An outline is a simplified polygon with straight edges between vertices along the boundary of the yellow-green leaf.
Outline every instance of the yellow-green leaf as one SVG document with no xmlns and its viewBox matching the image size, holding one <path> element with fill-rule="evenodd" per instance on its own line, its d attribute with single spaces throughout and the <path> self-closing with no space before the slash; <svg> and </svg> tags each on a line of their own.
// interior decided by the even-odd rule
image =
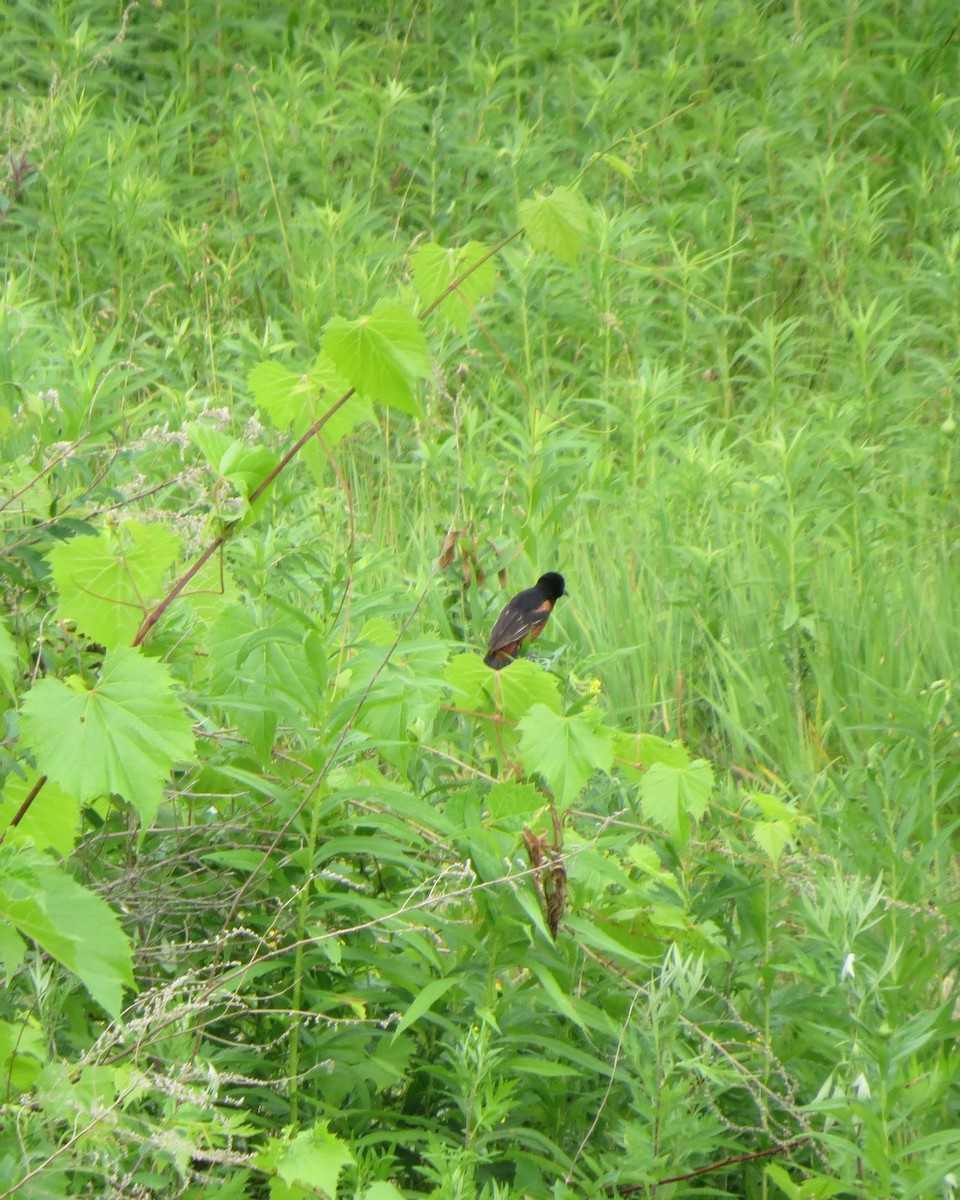
<svg viewBox="0 0 960 1200">
<path fill-rule="evenodd" d="M 424 305 L 432 303 L 457 279 L 488 253 L 488 248 L 482 243 L 473 241 L 460 248 L 447 248 L 431 243 L 421 245 L 414 254 L 412 260 L 413 281 L 419 296 Z M 468 275 L 442 302 L 437 309 L 462 333 L 466 333 L 473 321 L 475 308 L 485 297 L 492 293 L 496 284 L 496 266 L 491 258 Z"/>
<path fill-rule="evenodd" d="M 427 378 L 431 370 L 429 353 L 417 318 L 402 305 L 388 300 L 380 300 L 370 315 L 351 320 L 337 316 L 328 321 L 324 331 L 323 349 L 338 371 L 360 394 L 415 415 L 421 412 L 414 390 L 417 380 Z"/>
<path fill-rule="evenodd" d="M 75 622 L 80 632 L 102 644 L 108 649 L 128 645 L 135 635 L 145 615 L 163 595 L 165 582 L 179 551 L 179 538 L 160 525 L 147 525 L 131 520 L 97 534 L 75 536 L 55 547 L 47 557 L 59 595 L 58 612 L 61 619 Z"/>
<path fill-rule="evenodd" d="M 79 679 L 66 683 L 50 677 L 37 683 L 24 699 L 21 708 L 21 734 L 40 771 L 81 801 L 118 793 L 136 807 L 145 826 L 155 818 L 162 796 L 162 785 L 175 763 L 193 758 L 194 744 L 191 722 L 175 694 L 172 676 L 164 663 L 145 657 L 139 649 L 121 648 L 107 654 L 98 684 L 88 690 Z"/>
<path fill-rule="evenodd" d="M 579 193 L 566 187 L 557 187 L 547 196 L 539 196 L 532 200 L 523 201 L 519 206 L 519 221 L 534 248 L 547 251 L 564 262 L 575 263 L 583 237 L 588 233 L 589 212 Z"/>
<path fill-rule="evenodd" d="M 532 706 L 520 723 L 522 761 L 527 770 L 542 775 L 560 805 L 568 805 L 578 796 L 594 770 L 609 771 L 612 761 L 612 738 L 610 730 L 604 727 L 589 712 L 567 717 L 556 714 L 542 704 Z"/>
</svg>

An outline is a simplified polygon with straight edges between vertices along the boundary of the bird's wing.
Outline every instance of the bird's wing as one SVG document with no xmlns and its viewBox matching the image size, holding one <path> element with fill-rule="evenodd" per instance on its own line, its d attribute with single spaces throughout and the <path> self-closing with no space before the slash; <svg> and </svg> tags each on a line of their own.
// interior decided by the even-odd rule
<svg viewBox="0 0 960 1200">
<path fill-rule="evenodd" d="M 519 643 L 536 627 L 542 625 L 550 615 L 553 605 L 548 599 L 535 608 L 525 609 L 515 604 L 509 604 L 500 614 L 491 632 L 489 640 L 489 650 L 493 652 Z"/>
</svg>

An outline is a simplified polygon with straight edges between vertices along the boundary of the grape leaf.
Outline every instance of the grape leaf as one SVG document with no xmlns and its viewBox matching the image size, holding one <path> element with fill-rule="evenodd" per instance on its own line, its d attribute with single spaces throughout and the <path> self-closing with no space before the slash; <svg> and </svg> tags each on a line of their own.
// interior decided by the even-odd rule
<svg viewBox="0 0 960 1200">
<path fill-rule="evenodd" d="M 298 373 L 273 360 L 258 363 L 247 375 L 248 384 L 257 405 L 277 429 L 284 430 L 292 426 L 299 434 L 309 427 L 311 385 L 309 378 L 305 373 Z"/>
<path fill-rule="evenodd" d="M 559 714 L 562 708 L 557 679 L 536 662 L 523 659 L 513 662 L 509 667 L 496 672 L 487 669 L 492 680 L 491 684 L 501 712 L 510 720 L 518 721 L 535 704 L 544 706 L 553 713 Z"/>
<path fill-rule="evenodd" d="M 155 818 L 162 796 L 162 785 L 174 763 L 193 758 L 194 742 L 190 720 L 174 694 L 172 676 L 164 663 L 145 657 L 139 649 L 121 648 L 108 653 L 98 683 L 89 691 L 76 677 L 66 683 L 50 677 L 41 681 L 26 695 L 21 706 L 21 731 L 24 742 L 33 752 L 38 769 L 81 801 L 116 793 L 134 805 L 145 827 Z"/>
<path fill-rule="evenodd" d="M 594 770 L 609 771 L 612 761 L 613 745 L 611 731 L 599 724 L 595 716 L 586 712 L 567 717 L 558 715 L 542 704 L 535 704 L 520 721 L 521 741 L 521 757 L 526 770 L 543 775 L 559 805 L 568 805 L 579 795 Z"/>
<path fill-rule="evenodd" d="M 322 1193 L 331 1199 L 336 1196 L 338 1178 L 343 1167 L 353 1163 L 354 1159 L 344 1142 L 329 1131 L 327 1121 L 319 1121 L 310 1128 L 284 1138 L 275 1138 L 255 1157 L 256 1166 L 278 1177 L 271 1182 L 271 1197 L 275 1200 L 297 1200 Z"/>
<path fill-rule="evenodd" d="M 221 552 L 207 561 L 192 579 L 179 600 L 200 620 L 209 625 L 213 622 L 229 607 L 239 601 L 239 590 Z"/>
<path fill-rule="evenodd" d="M 0 688 L 12 698 L 14 694 L 14 680 L 18 673 L 18 656 L 15 642 L 4 622 L 0 621 Z"/>
<path fill-rule="evenodd" d="M 80 805 L 77 799 L 49 780 L 16 827 L 9 827 L 9 823 L 36 782 L 37 772 L 28 770 L 25 779 L 10 773 L 3 786 L 3 802 L 0 806 L 0 830 L 7 829 L 7 840 L 21 842 L 29 839 L 38 849 L 53 849 L 62 857 L 70 856 L 75 846 L 80 826 Z"/>
<path fill-rule="evenodd" d="M 160 525 L 146 525 L 130 519 L 118 527 L 95 534 L 76 536 L 57 545 L 47 557 L 59 595 L 58 611 L 61 618 L 75 622 L 81 632 L 109 649 L 126 645 L 133 639 L 145 615 L 162 596 L 164 580 L 179 551 L 179 539 Z"/>
<path fill-rule="evenodd" d="M 332 317 L 325 326 L 323 348 L 338 370 L 362 396 L 374 398 L 416 416 L 422 411 L 413 391 L 415 380 L 429 377 L 431 366 L 428 349 L 416 317 L 402 305 L 388 300 L 380 300 L 370 315 L 351 321 L 339 316 Z"/>
<path fill-rule="evenodd" d="M 28 1017 L 15 1023 L 0 1020 L 0 1071 L 15 1091 L 23 1092 L 33 1088 L 50 1056 L 44 1028 L 36 1018 Z"/>
<path fill-rule="evenodd" d="M 785 848 L 793 839 L 793 830 L 788 823 L 781 821 L 755 821 L 751 830 L 751 836 L 756 844 L 767 856 L 775 867 Z"/>
<path fill-rule="evenodd" d="M 689 764 L 689 754 L 681 741 L 669 741 L 656 735 L 645 733 L 633 734 L 614 730 L 614 752 L 617 762 L 629 779 L 642 777 L 644 771 L 655 763 L 662 763 L 678 769 Z"/>
<path fill-rule="evenodd" d="M 0 849 L 0 915 L 23 936 L 34 941 L 76 975 L 91 994 L 114 1019 L 118 1018 L 122 1008 L 122 988 L 133 987 L 132 958 L 129 942 L 112 910 L 97 894 L 84 888 L 56 864 L 34 849 L 22 846 L 3 845 Z"/>
<path fill-rule="evenodd" d="M 492 684 L 493 678 L 492 674 L 479 655 L 473 652 L 465 652 L 452 658 L 443 671 L 444 678 L 452 689 L 461 695 L 465 705 L 474 706 L 481 704 L 484 700 L 492 698 L 492 691 L 486 686 Z"/>
<path fill-rule="evenodd" d="M 798 830 L 810 820 L 796 808 L 779 797 L 767 792 L 756 790 L 749 794 L 748 799 L 752 805 L 760 810 L 761 819 L 753 821 L 750 836 L 775 866 L 787 845 L 794 843 Z"/>
<path fill-rule="evenodd" d="M 23 939 L 11 925 L 0 919 L 0 964 L 2 964 L 5 981 L 8 986 L 13 974 L 26 956 L 27 947 Z"/>
<path fill-rule="evenodd" d="M 690 818 L 699 819 L 705 811 L 713 786 L 713 768 L 704 760 L 698 759 L 682 767 L 673 767 L 663 763 L 654 763 L 643 777 L 640 786 L 641 807 L 646 818 L 663 829 L 681 845 L 685 844 L 690 832 Z"/>
<path fill-rule="evenodd" d="M 307 374 L 297 373 L 274 361 L 259 363 L 249 374 L 248 383 L 257 404 L 276 428 L 282 430 L 289 428 L 300 437 L 338 400 L 350 389 L 349 383 L 340 376 L 330 358 L 321 354 Z M 370 402 L 354 395 L 325 422 L 319 434 L 329 445 L 338 442 L 360 424 L 372 418 Z"/>
<path fill-rule="evenodd" d="M 485 805 L 490 823 L 502 829 L 519 832 L 525 824 L 531 823 L 537 813 L 548 806 L 548 800 L 539 790 L 531 785 L 511 782 L 499 782 L 490 788 L 485 799 Z"/>
<path fill-rule="evenodd" d="M 779 797 L 773 794 L 759 790 L 749 792 L 747 799 L 760 810 L 762 817 L 771 821 L 781 821 L 791 826 L 802 824 L 808 821 L 796 808 Z"/>
<path fill-rule="evenodd" d="M 219 463 L 231 445 L 232 439 L 222 430 L 217 428 L 208 421 L 191 423 L 184 427 L 183 431 L 193 445 L 200 450 L 210 467 L 219 473 Z"/>
<path fill-rule="evenodd" d="M 403 1194 L 393 1183 L 383 1180 L 371 1182 L 364 1193 L 363 1200 L 405 1200 Z"/>
<path fill-rule="evenodd" d="M 312 394 L 309 424 L 313 423 L 326 413 L 349 389 L 349 385 L 338 371 L 336 365 L 322 350 L 309 372 Z M 335 444 L 360 424 L 374 419 L 373 409 L 369 399 L 355 394 L 325 422 L 320 431 L 321 437 L 329 444 Z"/>
<path fill-rule="evenodd" d="M 238 441 L 233 441 L 219 464 L 219 474 L 231 483 L 239 494 L 247 499 L 277 464 L 277 456 L 264 446 L 250 446 Z"/>
<path fill-rule="evenodd" d="M 463 696 L 463 705 L 488 713 L 498 712 L 512 721 L 518 720 L 535 704 L 542 704 L 558 715 L 562 707 L 557 680 L 536 663 L 522 658 L 499 672 L 491 670 L 476 653 L 468 652 L 457 656 L 448 664 L 443 673 L 449 685 Z"/>
<path fill-rule="evenodd" d="M 578 254 L 582 237 L 588 232 L 588 209 L 578 192 L 564 187 L 557 187 L 547 196 L 539 196 L 534 199 L 521 202 L 519 206 L 519 222 L 524 228 L 531 243 L 535 248 L 549 252 L 562 261 L 574 263 Z"/>
<path fill-rule="evenodd" d="M 472 241 L 462 247 L 448 249 L 433 243 L 421 245 L 414 255 L 411 264 L 414 284 L 421 301 L 426 305 L 432 303 L 456 279 L 489 252 L 483 243 Z M 466 335 L 474 316 L 474 310 L 478 303 L 492 292 L 496 284 L 496 268 L 492 259 L 488 259 L 446 296 L 437 309 L 462 333 Z"/>
<path fill-rule="evenodd" d="M 192 442 L 200 449 L 212 470 L 219 476 L 232 484 L 238 494 L 247 498 L 276 464 L 276 456 L 264 446 L 253 446 L 229 437 L 205 423 L 196 423 L 186 427 L 185 432 Z"/>
</svg>

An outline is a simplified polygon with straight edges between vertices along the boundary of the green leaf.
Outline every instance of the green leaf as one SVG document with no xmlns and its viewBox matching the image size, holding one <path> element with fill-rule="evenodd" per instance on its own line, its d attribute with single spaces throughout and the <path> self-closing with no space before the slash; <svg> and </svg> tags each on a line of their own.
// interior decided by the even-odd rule
<svg viewBox="0 0 960 1200">
<path fill-rule="evenodd" d="M 798 623 L 800 615 L 800 608 L 796 601 L 788 598 L 784 603 L 781 629 L 785 632 L 790 630 Z"/>
<path fill-rule="evenodd" d="M 547 708 L 551 713 L 559 715 L 562 706 L 557 679 L 537 663 L 522 658 L 496 673 L 485 667 L 490 678 L 488 686 L 496 700 L 502 714 L 512 721 L 519 721 L 535 704 Z"/>
<path fill-rule="evenodd" d="M 99 896 L 83 887 L 57 865 L 34 849 L 6 844 L 0 848 L 0 917 L 16 928 L 21 935 L 34 941 L 76 975 L 91 994 L 115 1020 L 122 1008 L 122 989 L 133 986 L 132 959 L 129 942 L 113 912 Z"/>
<path fill-rule="evenodd" d="M 109 649 L 130 644 L 144 616 L 163 595 L 165 579 L 179 552 L 179 539 L 160 525 L 145 525 L 130 519 L 116 528 L 96 534 L 76 536 L 56 546 L 47 557 L 59 595 L 58 613 L 61 619 L 75 622 L 81 632 Z"/>
<path fill-rule="evenodd" d="M 797 1200 L 798 1187 L 794 1183 L 785 1169 L 776 1164 L 770 1164 L 765 1169 L 766 1176 L 791 1200 Z"/>
<path fill-rule="evenodd" d="M 417 292 L 424 305 L 432 303 L 459 277 L 488 253 L 488 248 L 483 243 L 472 241 L 463 247 L 447 249 L 432 243 L 421 245 L 412 257 L 412 275 Z M 437 311 L 445 316 L 461 333 L 466 334 L 474 319 L 474 309 L 481 300 L 493 292 L 496 284 L 496 266 L 491 258 L 461 282 L 440 304 Z"/>
<path fill-rule="evenodd" d="M 498 672 L 491 670 L 479 655 L 470 652 L 455 656 L 442 672 L 449 685 L 463 696 L 464 706 L 491 714 L 498 712 L 512 721 L 518 720 L 535 704 L 542 704 L 558 715 L 562 708 L 557 680 L 539 665 L 529 660 L 521 659 Z"/>
<path fill-rule="evenodd" d="M 612 762 L 613 746 L 611 731 L 600 724 L 595 715 L 587 712 L 568 717 L 560 716 L 540 703 L 532 707 L 520 722 L 522 762 L 527 770 L 543 775 L 559 805 L 566 806 L 579 795 L 591 774 L 596 770 L 609 771 Z"/>
<path fill-rule="evenodd" d="M 313 423 L 310 419 L 311 407 L 310 403 L 311 387 L 309 376 L 304 373 L 298 373 L 275 361 L 270 360 L 259 363 L 248 373 L 247 381 L 255 402 L 275 427 L 283 431 L 292 425 L 299 434 Z"/>
<path fill-rule="evenodd" d="M 302 432 L 322 416 L 348 391 L 350 386 L 346 379 L 339 373 L 335 364 L 322 350 L 309 373 L 311 392 L 309 420 Z M 335 444 L 361 424 L 374 420 L 373 409 L 369 399 L 355 394 L 323 424 L 320 435 L 328 444 Z"/>
<path fill-rule="evenodd" d="M 653 847 L 642 843 L 634 842 L 628 847 L 627 856 L 629 862 L 647 876 L 663 886 L 679 895 L 681 891 L 676 879 L 672 873 L 663 867 L 659 856 Z"/>
<path fill-rule="evenodd" d="M 533 785 L 508 782 L 494 784 L 489 790 L 485 799 L 485 805 L 490 823 L 506 830 L 518 832 L 533 820 L 539 812 L 549 805 L 548 799 Z"/>
<path fill-rule="evenodd" d="M 786 1170 L 777 1164 L 770 1164 L 765 1169 L 766 1176 L 791 1200 L 826 1200 L 842 1194 L 849 1194 L 849 1185 L 844 1181 L 809 1171 L 799 1183 L 794 1183 Z"/>
<path fill-rule="evenodd" d="M 8 986 L 11 978 L 26 956 L 26 944 L 13 927 L 0 920 L 0 963 L 2 963 L 5 982 Z"/>
<path fill-rule="evenodd" d="M 19 673 L 19 664 L 16 644 L 5 623 L 0 620 L 0 688 L 12 698 L 15 696 L 14 681 Z"/>
<path fill-rule="evenodd" d="M 32 750 L 39 770 L 81 801 L 116 793 L 135 806 L 145 827 L 154 820 L 162 797 L 162 785 L 175 762 L 193 758 L 194 742 L 190 720 L 175 696 L 171 674 L 164 664 L 144 656 L 139 649 L 125 648 L 111 651 L 104 662 L 99 682 L 90 691 L 76 678 L 67 683 L 51 678 L 40 681 L 26 696 L 21 707 L 22 740 Z"/>
<path fill-rule="evenodd" d="M 224 431 L 217 428 L 207 420 L 190 424 L 185 426 L 183 431 L 195 447 L 200 450 L 209 467 L 219 474 L 219 464 L 232 443 L 232 439 Z"/>
<path fill-rule="evenodd" d="M 577 1069 L 570 1065 L 555 1062 L 543 1057 L 532 1055 L 519 1055 L 512 1058 L 509 1063 L 510 1072 L 522 1075 L 526 1074 L 546 1078 L 568 1078 L 578 1074 Z"/>
<path fill-rule="evenodd" d="M 534 199 L 521 202 L 519 206 L 519 222 L 523 227 L 532 245 L 537 249 L 547 251 L 564 262 L 575 263 L 583 236 L 588 232 L 589 212 L 579 193 L 566 187 L 557 187 L 547 196 L 538 196 Z"/>
<path fill-rule="evenodd" d="M 344 1142 L 328 1130 L 328 1121 L 319 1121 L 311 1128 L 283 1139 L 275 1138 L 256 1156 L 255 1163 L 262 1169 L 275 1174 L 279 1177 L 271 1182 L 271 1196 L 279 1200 L 286 1200 L 315 1195 L 319 1191 L 332 1200 L 336 1195 L 338 1177 L 344 1167 L 353 1163 L 354 1159 Z"/>
<path fill-rule="evenodd" d="M 0 1076 L 9 1082 L 12 1088 L 17 1092 L 31 1090 L 49 1057 L 45 1036 L 42 1026 L 34 1019 L 28 1017 L 15 1023 L 0 1021 Z"/>
<path fill-rule="evenodd" d="M 248 382 L 255 401 L 274 427 L 281 430 L 291 429 L 300 437 L 350 389 L 350 384 L 339 374 L 329 357 L 321 354 L 308 373 L 298 373 L 274 361 L 261 362 L 248 374 Z M 370 403 L 354 395 L 324 423 L 320 436 L 329 444 L 335 444 L 361 423 L 372 418 Z"/>
<path fill-rule="evenodd" d="M 429 353 L 417 319 L 409 310 L 396 302 L 380 300 L 370 315 L 352 321 L 335 316 L 325 325 L 323 348 L 338 370 L 361 395 L 376 399 L 416 416 L 420 415 L 421 409 L 414 393 L 415 380 L 429 377 L 431 369 Z"/>
<path fill-rule="evenodd" d="M 278 1164 L 278 1174 L 285 1183 L 317 1188 L 332 1198 L 336 1195 L 338 1177 L 341 1170 L 354 1162 L 352 1154 L 341 1139 L 328 1131 L 328 1122 L 322 1121 L 316 1123 L 313 1128 L 295 1136 Z"/>
<path fill-rule="evenodd" d="M 795 807 L 778 796 L 762 790 L 753 790 L 747 796 L 749 803 L 761 812 L 761 819 L 754 821 L 750 833 L 754 841 L 775 866 L 778 862 L 784 849 L 795 840 L 799 829 L 810 820 Z"/>
<path fill-rule="evenodd" d="M 465 704 L 472 707 L 492 698 L 493 675 L 480 656 L 473 652 L 465 652 L 452 658 L 445 667 L 443 673 L 444 678 L 453 690 L 462 696 Z"/>
<path fill-rule="evenodd" d="M 760 810 L 762 817 L 770 821 L 781 821 L 793 827 L 808 821 L 793 805 L 770 793 L 758 790 L 749 792 L 748 800 Z"/>
<path fill-rule="evenodd" d="M 291 725 L 303 736 L 308 735 L 304 713 L 316 713 L 326 680 L 326 663 L 321 640 L 316 631 L 290 621 L 264 622 L 254 610 L 242 605 L 233 605 L 225 611 L 209 630 L 208 645 L 212 666 L 209 680 L 213 702 L 227 710 L 261 755 L 269 752 L 279 720 Z"/>
<path fill-rule="evenodd" d="M 365 621 L 356 638 L 356 646 L 367 644 L 379 647 L 389 647 L 397 640 L 399 630 L 396 624 L 380 616 L 374 616 Z"/>
<path fill-rule="evenodd" d="M 219 472 L 222 477 L 231 483 L 239 494 L 247 498 L 263 480 L 276 467 L 277 457 L 270 450 L 262 446 L 249 446 L 237 441 L 233 441 L 220 462 Z"/>
<path fill-rule="evenodd" d="M 767 856 L 773 864 L 777 864 L 785 848 L 793 839 L 793 832 L 791 826 L 785 822 L 779 821 L 756 821 L 751 828 L 751 836 L 757 845 Z"/>
<path fill-rule="evenodd" d="M 655 763 L 661 763 L 678 768 L 686 766 L 689 761 L 688 751 L 681 741 L 669 741 L 659 736 L 646 733 L 634 734 L 614 731 L 614 753 L 617 764 L 629 778 L 639 778 Z"/>
<path fill-rule="evenodd" d="M 690 818 L 699 819 L 705 811 L 713 786 L 713 771 L 709 763 L 701 759 L 679 768 L 660 763 L 653 764 L 640 783 L 641 808 L 646 818 L 663 829 L 680 844 L 684 844 L 689 836 Z"/>
<path fill-rule="evenodd" d="M 375 1181 L 369 1185 L 364 1193 L 363 1200 L 404 1200 L 404 1195 L 394 1184 L 388 1181 Z"/>
<path fill-rule="evenodd" d="M 264 854 L 258 851 L 240 849 L 231 851 L 213 852 L 200 856 L 203 862 L 233 870 L 237 870 L 247 873 L 258 870 L 264 866 Z"/>
<path fill-rule="evenodd" d="M 28 770 L 25 778 L 9 775 L 3 785 L 3 802 L 0 806 L 0 830 L 6 829 L 8 840 L 19 842 L 30 841 L 39 849 L 53 849 L 62 857 L 68 857 L 75 847 L 80 825 L 80 805 L 76 797 L 65 791 L 51 780 L 47 782 L 16 827 L 9 827 L 9 823 L 38 779 L 37 772 Z"/>
<path fill-rule="evenodd" d="M 635 175 L 634 169 L 624 159 L 617 155 L 605 151 L 600 157 L 607 164 L 629 181 L 633 183 Z"/>
<path fill-rule="evenodd" d="M 537 978 L 553 1007 L 560 1015 L 576 1024 L 580 1029 L 586 1032 L 586 1025 L 578 1009 L 577 997 L 567 995 L 561 988 L 553 974 L 538 959 L 531 957 L 528 962 L 528 966 L 533 975 Z"/>
<path fill-rule="evenodd" d="M 572 933 L 577 942 L 606 956 L 615 962 L 626 960 L 637 962 L 645 962 L 662 956 L 664 938 L 659 932 L 654 936 L 649 923 L 632 918 L 628 924 L 608 919 L 596 918 L 589 920 L 568 913 L 564 924 Z"/>
<path fill-rule="evenodd" d="M 186 426 L 185 431 L 190 440 L 200 449 L 213 471 L 220 477 L 231 483 L 238 494 L 245 498 L 249 496 L 276 464 L 276 456 L 264 446 L 251 446 L 227 436 L 204 421 Z"/>
<path fill-rule="evenodd" d="M 221 615 L 228 606 L 238 603 L 239 589 L 221 554 L 210 558 L 194 577 L 181 595 L 178 602 L 189 609 L 200 620 L 209 625 Z"/>
<path fill-rule="evenodd" d="M 393 1036 L 395 1038 L 427 1013 L 440 998 L 454 986 L 461 982 L 458 978 L 449 976 L 444 978 L 431 981 L 419 992 L 395 1028 Z"/>
</svg>

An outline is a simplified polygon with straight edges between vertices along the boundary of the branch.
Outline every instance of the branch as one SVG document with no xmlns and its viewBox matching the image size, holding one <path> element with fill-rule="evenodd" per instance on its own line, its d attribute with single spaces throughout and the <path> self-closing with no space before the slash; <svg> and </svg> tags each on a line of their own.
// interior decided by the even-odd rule
<svg viewBox="0 0 960 1200">
<path fill-rule="evenodd" d="M 659 1186 L 684 1181 L 740 1163 L 752 1161 L 776 1155 L 784 1151 L 792 1149 L 808 1141 L 809 1137 L 803 1136 L 764 1150 L 732 1157 L 712 1163 L 687 1173 L 657 1180 L 655 1186 Z M 648 1190 L 649 1184 L 637 1184 L 616 1187 L 616 1195 L 625 1196 Z"/>
</svg>

